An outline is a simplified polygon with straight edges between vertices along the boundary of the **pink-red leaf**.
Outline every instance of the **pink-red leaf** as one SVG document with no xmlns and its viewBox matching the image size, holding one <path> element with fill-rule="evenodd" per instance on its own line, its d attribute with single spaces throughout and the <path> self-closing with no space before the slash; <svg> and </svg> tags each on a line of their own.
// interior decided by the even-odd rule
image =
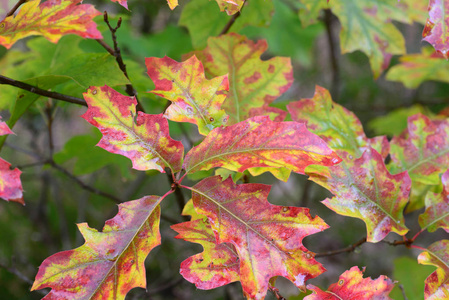
<svg viewBox="0 0 449 300">
<path fill-rule="evenodd" d="M 83 95 L 89 107 L 87 112 L 81 116 L 100 130 L 103 136 L 97 145 L 112 153 L 120 154 L 131 159 L 134 168 L 138 170 L 146 170 L 155 169 L 165 173 L 164 167 L 169 167 L 172 171 L 176 172 L 181 169 L 184 148 L 181 142 L 173 140 L 169 135 L 168 121 L 161 115 L 151 115 L 140 112 L 135 117 L 136 105 L 137 103 L 135 98 L 122 95 L 106 85 L 102 87 L 92 87 Z"/>
<path fill-rule="evenodd" d="M 390 153 L 392 160 L 390 167 L 394 173 L 407 170 L 412 180 L 431 185 L 437 185 L 440 181 L 439 175 L 449 169 L 449 119 L 432 121 L 427 117 L 421 114 L 417 114 L 408 118 L 408 128 L 405 133 L 399 136 L 394 136 L 390 143 L 391 149 Z"/>
<path fill-rule="evenodd" d="M 192 188 L 193 202 L 197 213 L 207 216 L 218 243 L 232 243 L 238 252 L 240 264 L 239 268 L 240 278 L 244 293 L 251 299 L 263 299 L 267 292 L 269 279 L 278 276 L 285 277 L 294 283 L 297 287 L 304 288 L 305 281 L 322 273 L 324 269 L 319 263 L 315 261 L 313 253 L 308 252 L 302 243 L 303 238 L 311 234 L 321 231 L 329 227 L 318 216 L 312 218 L 307 208 L 289 207 L 278 206 L 268 203 L 267 198 L 270 187 L 262 184 L 245 184 L 235 185 L 230 177 L 222 182 L 221 176 L 216 176 L 205 179 Z"/>
<path fill-rule="evenodd" d="M 63 35 L 70 34 L 76 34 L 85 38 L 101 39 L 103 35 L 96 29 L 96 24 L 93 20 L 94 16 L 102 14 L 89 4 L 79 4 L 83 0 L 48 0 L 43 3 L 39 4 L 40 0 L 31 0 L 23 4 L 16 16 L 11 16 L 0 22 L 0 44 L 9 49 L 17 40 L 33 35 L 42 35 L 50 41 L 56 43 Z"/>
<path fill-rule="evenodd" d="M 449 0 L 430 0 L 428 9 L 429 13 L 429 18 L 428 18 L 424 29 L 422 35 L 424 40 L 428 42 L 447 59 L 449 54 L 448 52 L 449 48 L 449 34 L 448 27 L 449 17 L 448 19 L 449 11 Z"/>
<path fill-rule="evenodd" d="M 172 101 L 172 103 L 167 109 L 165 113 L 168 119 L 180 122 L 189 122 L 197 125 L 200 133 L 206 135 L 214 128 L 222 125 L 226 123 L 228 118 L 224 110 L 220 109 L 229 89 L 229 85 L 227 75 L 214 78 L 210 80 L 205 79 L 203 64 L 194 56 L 183 62 L 177 62 L 168 57 L 160 58 L 152 57 L 146 59 L 146 65 L 148 70 L 148 74 L 155 84 L 155 89 L 150 92 Z"/>
<path fill-rule="evenodd" d="M 206 137 L 202 143 L 192 149 L 187 153 L 183 167 L 188 172 L 193 172 L 210 169 L 216 167 L 223 167 L 233 171 L 241 172 L 249 168 L 258 167 L 272 167 L 279 168 L 284 167 L 298 173 L 303 173 L 305 167 L 311 164 L 332 165 L 340 162 L 340 158 L 317 136 L 309 132 L 304 124 L 293 122 L 272 122 L 268 116 L 258 116 L 231 126 L 216 128 Z"/>
<path fill-rule="evenodd" d="M 443 191 L 440 193 L 433 193 L 431 192 L 427 193 L 425 201 L 426 209 L 424 213 L 419 216 L 419 223 L 422 229 L 426 229 L 430 232 L 434 232 L 439 228 L 443 228 L 447 232 L 449 232 L 449 170 L 442 175 Z"/>
<path fill-rule="evenodd" d="M 386 300 L 390 299 L 388 295 L 394 287 L 394 284 L 391 279 L 383 275 L 374 280 L 370 278 L 363 278 L 363 273 L 365 269 L 360 270 L 356 265 L 349 270 L 340 275 L 338 282 L 330 285 L 327 291 L 323 291 L 319 288 L 313 285 L 307 285 L 307 288 L 314 291 L 314 293 L 304 298 L 304 300 L 359 300 L 364 299 L 369 300 Z"/>
<path fill-rule="evenodd" d="M 421 264 L 437 266 L 437 270 L 430 275 L 425 281 L 425 287 L 424 296 L 425 300 L 435 300 L 448 299 L 449 295 L 449 240 L 441 240 L 434 243 L 418 256 L 418 262 Z"/>
<path fill-rule="evenodd" d="M 386 168 L 382 157 L 375 149 L 367 149 L 361 158 L 351 161 L 344 161 L 338 165 L 330 167 L 312 166 L 305 169 L 311 180 L 323 186 L 335 195 L 332 199 L 325 199 L 322 203 L 339 214 L 362 219 L 367 224 L 367 242 L 379 242 L 391 231 L 404 235 L 408 230 L 405 224 L 403 213 L 411 187 L 411 180 L 406 172 L 399 174 L 391 175 Z"/>
<path fill-rule="evenodd" d="M 197 51 L 196 54 L 203 63 L 207 74 L 214 76 L 229 74 L 230 91 L 222 107 L 230 117 L 228 124 L 234 124 L 244 120 L 256 113 L 261 114 L 269 114 L 274 111 L 267 106 L 290 88 L 293 81 L 293 73 L 290 59 L 285 57 L 274 57 L 266 61 L 262 61 L 260 57 L 267 49 L 267 44 L 265 40 L 261 40 L 256 43 L 243 36 L 233 33 L 216 37 L 212 37 L 208 39 L 208 47 L 201 51 Z"/>
<path fill-rule="evenodd" d="M 43 299 L 124 299 L 128 291 L 135 287 L 146 287 L 144 260 L 153 248 L 160 244 L 159 224 L 160 216 L 160 209 L 158 204 L 163 199 L 158 196 L 147 196 L 140 199 L 120 204 L 118 215 L 106 222 L 102 232 L 92 229 L 86 223 L 78 224 L 79 229 L 87 242 L 80 247 L 73 250 L 60 252 L 49 257 L 40 265 L 32 290 L 50 287 L 52 291 Z"/>
<path fill-rule="evenodd" d="M 324 88 L 316 85 L 316 90 L 313 98 L 303 99 L 288 104 L 287 108 L 294 121 L 306 123 L 308 129 L 322 138 L 339 156 L 350 160 L 361 156 L 364 151 L 370 147 L 374 148 L 384 157 L 388 156 L 389 148 L 387 137 L 378 137 L 370 139 L 366 137 L 361 123 L 355 114 L 338 104 L 333 102 L 329 92 Z"/>
</svg>

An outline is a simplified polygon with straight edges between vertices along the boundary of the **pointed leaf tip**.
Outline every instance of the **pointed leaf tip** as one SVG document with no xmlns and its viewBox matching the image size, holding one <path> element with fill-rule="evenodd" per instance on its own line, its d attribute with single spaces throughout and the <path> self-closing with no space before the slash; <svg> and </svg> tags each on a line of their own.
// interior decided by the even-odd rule
<svg viewBox="0 0 449 300">
<path fill-rule="evenodd" d="M 122 95 L 106 85 L 102 87 L 92 87 L 83 95 L 88 105 L 88 110 L 81 116 L 100 130 L 103 136 L 97 146 L 98 146 L 110 152 L 122 155 L 131 159 L 134 169 L 141 170 L 146 170 L 155 169 L 161 172 L 165 172 L 163 168 L 168 167 L 174 172 L 180 171 L 182 162 L 184 149 L 181 142 L 173 140 L 169 135 L 168 121 L 161 115 L 151 115 L 140 112 L 135 116 L 137 102 L 135 98 Z"/>
</svg>

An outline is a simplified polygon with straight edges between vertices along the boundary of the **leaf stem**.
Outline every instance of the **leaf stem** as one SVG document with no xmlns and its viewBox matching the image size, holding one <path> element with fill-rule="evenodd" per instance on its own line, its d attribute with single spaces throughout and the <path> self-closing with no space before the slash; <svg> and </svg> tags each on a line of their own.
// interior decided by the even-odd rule
<svg viewBox="0 0 449 300">
<path fill-rule="evenodd" d="M 342 249 L 335 250 L 333 251 L 329 251 L 321 253 L 317 253 L 315 254 L 315 258 L 318 257 L 330 256 L 346 252 L 351 252 L 355 251 L 355 249 L 365 243 L 366 243 L 366 236 L 355 243 L 349 246 Z"/>
<path fill-rule="evenodd" d="M 286 300 L 286 298 L 282 296 L 277 288 L 270 285 L 269 286 L 269 290 L 273 293 L 277 300 Z"/>
<path fill-rule="evenodd" d="M 26 0 L 19 0 L 14 6 L 6 15 L 5 17 L 7 17 L 12 16 L 19 7 L 26 2 L 28 1 Z"/>
<path fill-rule="evenodd" d="M 231 17 L 231 18 L 220 33 L 219 35 L 223 35 L 227 33 L 235 22 L 237 18 L 241 15 L 241 11 L 242 11 L 244 6 L 246 5 L 248 1 L 245 1 L 240 10 Z"/>
<path fill-rule="evenodd" d="M 21 81 L 16 80 L 0 75 L 0 84 L 5 84 L 17 87 L 21 89 L 26 90 L 32 93 L 52 98 L 58 100 L 75 104 L 81 105 L 87 107 L 87 103 L 83 99 L 76 97 L 63 94 L 55 92 L 48 91 L 26 83 Z"/>
</svg>

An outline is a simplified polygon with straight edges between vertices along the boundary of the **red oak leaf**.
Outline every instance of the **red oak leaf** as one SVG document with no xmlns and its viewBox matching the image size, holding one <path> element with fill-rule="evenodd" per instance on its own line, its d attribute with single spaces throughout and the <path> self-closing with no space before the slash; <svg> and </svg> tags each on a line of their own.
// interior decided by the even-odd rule
<svg viewBox="0 0 449 300">
<path fill-rule="evenodd" d="M 418 257 L 418 262 L 421 264 L 437 266 L 437 270 L 431 274 L 429 276 L 425 281 L 425 285 L 424 296 L 425 300 L 435 300 L 448 299 L 449 291 L 449 240 L 441 240 L 432 244 L 423 252 Z"/>
<path fill-rule="evenodd" d="M 449 31 L 447 30 L 447 26 L 449 19 L 447 16 L 449 15 L 449 0 L 430 0 L 428 9 L 429 15 L 424 29 L 422 35 L 424 40 L 428 42 L 447 59 L 449 54 L 448 52 L 449 48 Z"/>
<path fill-rule="evenodd" d="M 132 161 L 134 169 L 141 170 L 147 170 L 154 169 L 164 172 L 165 167 L 170 168 L 174 173 L 181 169 L 184 148 L 181 142 L 173 140 L 169 135 L 168 121 L 161 115 L 151 115 L 140 112 L 135 117 L 136 105 L 137 103 L 135 98 L 122 95 L 106 85 L 102 87 L 92 87 L 83 95 L 90 108 L 81 116 L 100 130 L 103 136 L 97 146 L 101 147 L 112 153 L 120 154 L 127 157 Z"/>
<path fill-rule="evenodd" d="M 42 35 L 50 41 L 56 43 L 63 35 L 70 34 L 76 34 L 86 38 L 101 39 L 103 35 L 96 29 L 96 24 L 93 20 L 94 16 L 102 14 L 89 4 L 79 4 L 83 0 L 48 0 L 43 3 L 39 4 L 40 0 L 31 0 L 23 4 L 16 16 L 9 16 L 0 23 L 0 44 L 9 49 L 17 40 L 33 35 Z"/>
<path fill-rule="evenodd" d="M 231 126 L 216 128 L 197 146 L 193 148 L 187 153 L 183 167 L 188 172 L 193 172 L 210 169 L 216 167 L 223 167 L 233 171 L 241 172 L 249 168 L 262 167 L 286 168 L 298 173 L 303 173 L 305 167 L 311 164 L 332 165 L 340 162 L 340 158 L 317 136 L 308 131 L 304 124 L 295 122 L 272 122 L 268 116 L 257 116 Z"/>
<path fill-rule="evenodd" d="M 403 215 L 403 211 L 408 201 L 411 185 L 411 180 L 406 172 L 394 175 L 389 173 L 380 154 L 375 149 L 367 149 L 361 158 L 351 161 L 344 161 L 338 165 L 330 167 L 311 166 L 306 169 L 307 174 L 310 175 L 310 179 L 326 188 L 335 195 L 332 199 L 325 199 L 322 203 L 339 214 L 362 219 L 367 224 L 367 242 L 379 242 L 392 231 L 402 235 L 408 232 Z"/>
<path fill-rule="evenodd" d="M 307 208 L 277 206 L 268 203 L 267 198 L 270 189 L 269 185 L 257 184 L 245 184 L 235 185 L 230 177 L 223 182 L 220 176 L 205 178 L 192 188 L 193 202 L 197 213 L 207 216 L 216 238 L 216 243 L 230 243 L 234 245 L 237 251 L 240 263 L 239 268 L 240 279 L 245 295 L 252 299 L 263 299 L 266 294 L 270 279 L 277 276 L 285 277 L 294 283 L 297 287 L 304 288 L 305 281 L 322 273 L 325 269 L 314 259 L 314 255 L 305 248 L 302 243 L 303 238 L 311 234 L 321 231 L 329 227 L 317 216 L 312 218 Z"/>
<path fill-rule="evenodd" d="M 60 252 L 49 257 L 42 263 L 31 290 L 49 287 L 53 289 L 44 299 L 124 299 L 128 291 L 135 287 L 146 287 L 144 260 L 153 248 L 160 244 L 159 224 L 160 216 L 160 208 L 158 204 L 164 198 L 157 196 L 147 196 L 140 199 L 120 204 L 118 215 L 106 222 L 102 232 L 90 228 L 86 223 L 78 224 L 79 229 L 86 240 L 85 244 L 77 249 Z"/>
<path fill-rule="evenodd" d="M 146 58 L 146 65 L 148 70 L 148 74 L 155 84 L 155 88 L 151 93 L 161 96 L 173 102 L 167 109 L 165 113 L 168 119 L 180 122 L 189 122 L 197 125 L 200 133 L 206 135 L 214 128 L 222 125 L 226 123 L 228 118 L 224 110 L 220 109 L 228 91 L 229 87 L 227 75 L 218 77 L 208 80 L 204 77 L 204 69 L 202 63 L 194 56 L 185 61 L 180 63 L 168 57 L 160 58 Z"/>
<path fill-rule="evenodd" d="M 307 285 L 307 288 L 314 291 L 311 295 L 305 297 L 304 300 L 339 300 L 343 299 L 348 300 L 360 300 L 364 299 L 377 300 L 386 300 L 390 299 L 388 295 L 394 287 L 394 284 L 391 279 L 383 275 L 373 281 L 371 278 L 363 278 L 363 273 L 365 269 L 360 270 L 357 266 L 353 266 L 350 270 L 346 271 L 339 277 L 339 281 L 330 286 L 327 291 L 323 291 L 319 288 L 313 285 Z"/>
</svg>

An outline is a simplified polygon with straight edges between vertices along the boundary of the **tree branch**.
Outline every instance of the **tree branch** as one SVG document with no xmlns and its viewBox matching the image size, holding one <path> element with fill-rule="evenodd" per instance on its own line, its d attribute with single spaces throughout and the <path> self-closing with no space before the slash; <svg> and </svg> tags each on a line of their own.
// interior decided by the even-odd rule
<svg viewBox="0 0 449 300">
<path fill-rule="evenodd" d="M 87 103 L 83 99 L 55 92 L 48 91 L 29 84 L 0 75 L 0 84 L 5 84 L 17 87 L 21 89 L 26 90 L 32 93 L 40 95 L 67 102 L 80 105 L 87 107 Z"/>
<path fill-rule="evenodd" d="M 231 18 L 220 33 L 219 35 L 223 35 L 227 33 L 235 22 L 239 16 L 240 16 L 244 6 L 247 4 L 248 0 L 246 1 L 245 1 L 240 10 L 231 17 Z"/>
<path fill-rule="evenodd" d="M 366 237 L 357 242 L 345 248 L 332 251 L 322 252 L 324 253 L 319 253 L 315 254 L 315 258 L 320 257 L 336 255 L 341 253 L 348 252 L 353 252 L 356 248 L 360 246 L 366 242 Z"/>
<path fill-rule="evenodd" d="M 337 57 L 336 40 L 335 36 L 332 30 L 334 26 L 335 22 L 335 18 L 329 8 L 323 11 L 325 12 L 324 19 L 324 23 L 326 27 L 327 36 L 329 45 L 329 53 L 332 69 L 332 76 L 331 91 L 332 97 L 336 103 L 339 97 L 340 83 L 340 73 L 338 61 Z"/>
<path fill-rule="evenodd" d="M 269 290 L 273 293 L 277 300 L 286 300 L 286 298 L 282 296 L 277 288 L 270 285 L 269 286 Z"/>
<path fill-rule="evenodd" d="M 5 17 L 7 17 L 12 16 L 19 7 L 26 2 L 28 1 L 26 0 L 19 0 L 11 10 L 7 13 Z"/>
</svg>

